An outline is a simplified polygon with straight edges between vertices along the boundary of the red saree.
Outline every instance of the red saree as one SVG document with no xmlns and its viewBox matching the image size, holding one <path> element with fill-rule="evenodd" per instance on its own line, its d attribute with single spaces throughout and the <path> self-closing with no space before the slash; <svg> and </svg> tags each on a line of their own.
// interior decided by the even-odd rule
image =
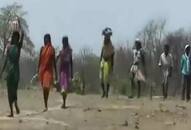
<svg viewBox="0 0 191 130">
<path fill-rule="evenodd" d="M 42 87 L 49 88 L 50 88 L 53 83 L 53 65 L 55 56 L 55 52 L 53 46 L 52 47 L 51 43 L 49 43 L 43 47 L 41 51 L 40 60 L 39 76 L 39 79 L 41 83 Z"/>
</svg>

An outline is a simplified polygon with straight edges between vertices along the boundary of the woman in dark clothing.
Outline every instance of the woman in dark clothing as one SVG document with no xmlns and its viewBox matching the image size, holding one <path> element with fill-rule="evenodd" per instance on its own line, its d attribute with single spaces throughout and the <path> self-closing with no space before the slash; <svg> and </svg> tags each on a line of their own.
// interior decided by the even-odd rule
<svg viewBox="0 0 191 130">
<path fill-rule="evenodd" d="M 7 71 L 7 75 L 6 79 L 7 83 L 8 97 L 10 108 L 10 115 L 8 115 L 8 117 L 12 117 L 14 116 L 13 111 L 13 104 L 15 104 L 16 112 L 18 115 L 20 112 L 20 110 L 17 103 L 17 92 L 19 81 L 20 73 L 19 66 L 19 62 L 21 50 L 23 42 L 24 35 L 23 31 L 21 37 L 18 31 L 14 31 L 12 35 L 11 41 L 11 45 L 9 46 L 7 50 L 7 54 L 5 62 L 2 70 L 0 74 L 1 77 L 2 75 L 5 70 Z"/>
</svg>

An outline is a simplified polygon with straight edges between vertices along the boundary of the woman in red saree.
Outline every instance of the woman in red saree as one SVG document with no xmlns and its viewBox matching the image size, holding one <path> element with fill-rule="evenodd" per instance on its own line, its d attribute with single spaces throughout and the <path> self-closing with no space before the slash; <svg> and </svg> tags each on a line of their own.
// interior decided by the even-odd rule
<svg viewBox="0 0 191 130">
<path fill-rule="evenodd" d="M 39 78 L 42 88 L 43 88 L 44 102 L 45 107 L 44 112 L 48 110 L 48 101 L 49 93 L 50 89 L 53 84 L 54 76 L 53 78 L 54 71 L 52 70 L 55 70 L 55 77 L 57 82 L 57 75 L 55 57 L 55 50 L 51 43 L 51 39 L 50 34 L 46 34 L 44 37 L 44 46 L 41 48 L 39 61 L 38 70 Z"/>
</svg>

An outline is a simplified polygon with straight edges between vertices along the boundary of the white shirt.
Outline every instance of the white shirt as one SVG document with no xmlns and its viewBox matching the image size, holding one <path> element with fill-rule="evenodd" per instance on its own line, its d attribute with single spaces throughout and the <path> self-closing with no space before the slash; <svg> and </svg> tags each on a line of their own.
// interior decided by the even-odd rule
<svg viewBox="0 0 191 130">
<path fill-rule="evenodd" d="M 165 69 L 167 69 L 171 67 L 173 67 L 173 59 L 171 54 L 169 53 L 166 57 L 165 53 L 162 53 L 159 60 L 159 64 L 158 65 Z"/>
<path fill-rule="evenodd" d="M 142 49 L 138 50 L 134 49 L 133 52 L 134 65 L 135 64 L 139 64 L 141 62 L 142 56 L 141 55 L 143 54 L 140 54 L 144 52 L 142 52 L 143 50 Z"/>
</svg>

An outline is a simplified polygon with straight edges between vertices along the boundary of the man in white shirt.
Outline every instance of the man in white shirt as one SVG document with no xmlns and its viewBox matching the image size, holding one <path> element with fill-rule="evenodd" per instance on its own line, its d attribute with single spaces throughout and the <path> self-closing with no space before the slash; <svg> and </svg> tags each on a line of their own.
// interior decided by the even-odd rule
<svg viewBox="0 0 191 130">
<path fill-rule="evenodd" d="M 158 64 L 162 71 L 163 77 L 162 86 L 164 101 L 167 98 L 168 94 L 168 89 L 169 77 L 171 77 L 173 65 L 173 61 L 172 54 L 168 51 L 170 51 L 170 48 L 168 44 L 167 44 L 165 45 L 164 46 L 164 51 L 161 55 L 159 60 L 159 64 Z"/>
</svg>

